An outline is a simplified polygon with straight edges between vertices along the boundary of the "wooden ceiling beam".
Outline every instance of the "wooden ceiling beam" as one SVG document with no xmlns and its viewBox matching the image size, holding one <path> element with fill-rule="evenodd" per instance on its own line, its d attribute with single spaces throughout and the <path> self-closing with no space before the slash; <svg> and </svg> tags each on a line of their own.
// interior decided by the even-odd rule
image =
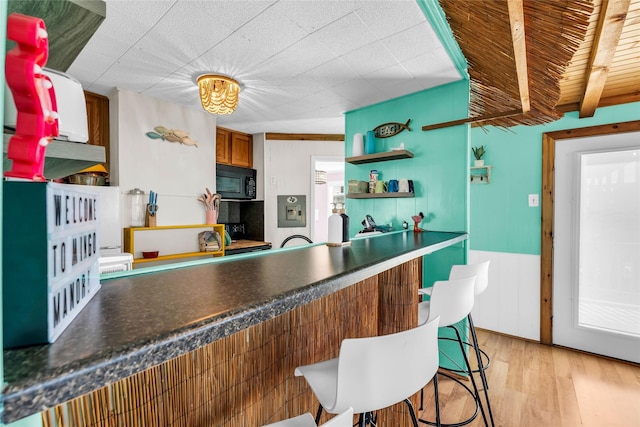
<svg viewBox="0 0 640 427">
<path fill-rule="evenodd" d="M 580 106 L 579 118 L 592 117 L 599 104 L 613 58 L 617 48 L 631 0 L 603 0 L 599 19 L 591 53 L 585 85 L 585 89 Z"/>
<path fill-rule="evenodd" d="M 269 132 L 265 134 L 265 140 L 288 140 L 311 141 L 344 141 L 344 134 L 304 134 L 282 133 L 277 133 Z"/>
<path fill-rule="evenodd" d="M 629 103 L 640 102 L 640 91 L 636 91 L 634 92 L 625 94 L 617 95 L 609 97 L 601 98 L 597 108 L 603 108 L 603 107 L 619 105 Z M 577 102 L 574 102 L 556 106 L 555 110 L 560 113 L 566 113 L 574 111 L 579 111 L 581 105 Z"/>
<path fill-rule="evenodd" d="M 524 13 L 523 4 L 522 0 L 508 0 L 508 8 L 515 63 L 521 103 L 523 113 L 530 112 L 530 98 L 528 76 L 527 56 L 525 30 Z"/>
<path fill-rule="evenodd" d="M 520 109 L 515 110 L 490 114 L 476 117 L 461 119 L 430 125 L 426 125 L 422 127 L 422 131 L 427 131 L 470 123 L 478 123 L 495 119 L 502 118 L 519 115 L 523 114 L 523 111 Z"/>
</svg>

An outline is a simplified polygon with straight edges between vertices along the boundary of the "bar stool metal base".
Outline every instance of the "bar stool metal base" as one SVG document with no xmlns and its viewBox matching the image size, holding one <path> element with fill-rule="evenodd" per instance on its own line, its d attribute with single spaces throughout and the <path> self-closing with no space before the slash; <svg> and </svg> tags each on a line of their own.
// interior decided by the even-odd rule
<svg viewBox="0 0 640 427">
<path fill-rule="evenodd" d="M 487 407 L 487 411 L 489 415 L 490 426 L 495 427 L 493 415 L 488 392 L 489 387 L 485 372 L 490 365 L 490 359 L 486 353 L 480 348 L 475 330 L 475 328 L 471 314 L 469 314 L 467 318 L 469 322 L 469 328 L 471 335 L 472 342 L 463 341 L 463 344 L 474 350 L 478 365 L 478 369 L 471 369 L 470 372 L 479 374 L 482 382 Z M 455 373 L 464 374 L 468 372 L 464 370 L 452 369 L 447 369 L 450 371 Z M 456 341 L 455 339 L 443 337 L 441 339 L 445 340 Z M 485 365 L 484 361 L 484 357 L 487 361 Z"/>
<path fill-rule="evenodd" d="M 480 407 L 476 399 L 473 391 L 459 379 L 451 375 L 449 375 L 443 372 L 438 372 L 437 376 L 438 374 L 454 381 L 464 388 L 469 394 L 476 402 L 476 406 L 473 415 L 466 419 L 466 420 L 455 423 L 442 423 L 438 421 L 439 417 L 439 398 L 437 394 L 437 388 L 435 391 L 434 398 L 436 401 L 436 422 L 423 419 L 419 419 L 420 422 L 428 425 L 440 427 L 460 427 L 469 424 L 475 420 L 478 416 Z M 421 404 L 423 399 L 423 390 L 421 393 Z"/>
<path fill-rule="evenodd" d="M 473 387 L 473 391 L 466 385 L 462 383 L 459 379 L 440 371 L 436 375 L 442 375 L 454 381 L 463 387 L 475 401 L 476 407 L 473 415 L 465 420 L 454 423 L 441 423 L 439 420 L 439 402 L 437 393 L 437 389 L 435 393 L 437 417 L 436 422 L 420 419 L 419 421 L 428 425 L 446 427 L 460 427 L 469 424 L 475 420 L 479 412 L 481 412 L 484 420 L 485 427 L 488 427 L 488 422 L 477 386 L 474 378 L 472 369 L 468 358 L 464 349 L 464 342 L 461 337 L 459 330 L 454 325 L 446 326 L 456 332 L 456 338 L 438 338 L 444 340 L 457 341 L 464 357 L 464 361 L 467 369 L 461 372 L 468 374 Z M 493 424 L 493 419 L 491 415 L 491 421 Z M 421 404 L 422 402 L 422 394 L 421 396 Z"/>
</svg>

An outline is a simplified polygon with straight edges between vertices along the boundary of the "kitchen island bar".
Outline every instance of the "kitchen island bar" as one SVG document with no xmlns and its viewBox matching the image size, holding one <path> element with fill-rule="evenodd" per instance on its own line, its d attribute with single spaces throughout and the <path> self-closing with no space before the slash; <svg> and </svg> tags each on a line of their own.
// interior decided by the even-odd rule
<svg viewBox="0 0 640 427">
<path fill-rule="evenodd" d="M 355 240 L 345 248 L 314 245 L 204 261 L 147 271 L 139 270 L 103 281 L 102 288 L 54 344 L 4 351 L 5 381 L 2 422 L 9 422 L 43 411 L 44 425 L 211 426 L 256 426 L 313 410 L 318 405 L 305 382 L 292 376 L 296 366 L 336 357 L 343 338 L 385 334 L 417 326 L 417 288 L 422 284 L 422 257 L 445 248 L 465 253 L 466 233 L 408 231 Z M 382 425 L 395 425 L 407 410 L 400 406 L 381 416 Z"/>
</svg>

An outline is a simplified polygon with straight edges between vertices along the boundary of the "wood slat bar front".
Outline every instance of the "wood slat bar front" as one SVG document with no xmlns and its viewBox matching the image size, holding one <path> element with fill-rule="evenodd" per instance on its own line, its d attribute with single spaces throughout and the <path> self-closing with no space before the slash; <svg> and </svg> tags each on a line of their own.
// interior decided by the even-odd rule
<svg viewBox="0 0 640 427">
<path fill-rule="evenodd" d="M 383 335 L 404 331 L 418 326 L 418 310 L 419 296 L 417 289 L 421 288 L 422 268 L 422 259 L 418 258 L 386 271 L 378 275 L 379 311 L 378 334 Z M 411 426 L 411 419 L 406 403 L 399 403 L 389 408 L 379 411 L 379 426 Z M 416 409 L 419 403 L 419 395 L 417 394 L 410 399 Z"/>
<path fill-rule="evenodd" d="M 294 367 L 337 357 L 342 339 L 350 337 L 369 337 L 403 330 L 417 325 L 417 289 L 421 280 L 421 258 L 417 258 L 343 289 L 139 373 L 42 412 L 44 426 L 189 426 L 258 426 L 308 412 L 315 413 L 318 402 L 304 379 L 294 377 Z M 409 420 L 406 404 L 380 412 L 379 426 L 403 425 Z M 322 423 L 333 417 L 324 413 Z M 417 394 L 412 400 L 417 404 Z"/>
</svg>

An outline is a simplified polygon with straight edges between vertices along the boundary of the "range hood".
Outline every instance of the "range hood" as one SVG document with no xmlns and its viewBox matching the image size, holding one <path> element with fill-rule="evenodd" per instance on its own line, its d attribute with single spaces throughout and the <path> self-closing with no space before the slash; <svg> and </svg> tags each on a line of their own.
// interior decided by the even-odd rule
<svg viewBox="0 0 640 427">
<path fill-rule="evenodd" d="M 47 147 L 45 157 L 44 175 L 46 179 L 59 179 L 76 173 L 84 169 L 106 161 L 105 147 L 83 143 L 71 142 L 60 140 L 53 140 Z M 11 170 L 11 160 L 7 158 L 7 154 L 9 141 L 12 135 L 8 134 L 4 134 L 3 152 L 4 166 L 3 171 Z"/>
<path fill-rule="evenodd" d="M 102 0 L 64 0 L 56 1 L 10 0 L 7 4 L 7 15 L 12 12 L 16 12 L 31 16 L 38 16 L 46 22 L 47 31 L 49 35 L 49 54 L 46 67 L 61 71 L 66 71 L 104 20 L 106 15 L 106 2 Z M 68 176 L 92 166 L 106 161 L 105 148 L 101 146 L 58 140 L 54 140 L 47 146 L 45 158 L 44 175 L 47 179 L 56 179 Z M 4 171 L 11 169 L 11 161 L 6 156 L 10 134 L 4 132 L 3 154 Z M 16 43 L 6 39 L 6 52 L 11 49 Z"/>
</svg>

